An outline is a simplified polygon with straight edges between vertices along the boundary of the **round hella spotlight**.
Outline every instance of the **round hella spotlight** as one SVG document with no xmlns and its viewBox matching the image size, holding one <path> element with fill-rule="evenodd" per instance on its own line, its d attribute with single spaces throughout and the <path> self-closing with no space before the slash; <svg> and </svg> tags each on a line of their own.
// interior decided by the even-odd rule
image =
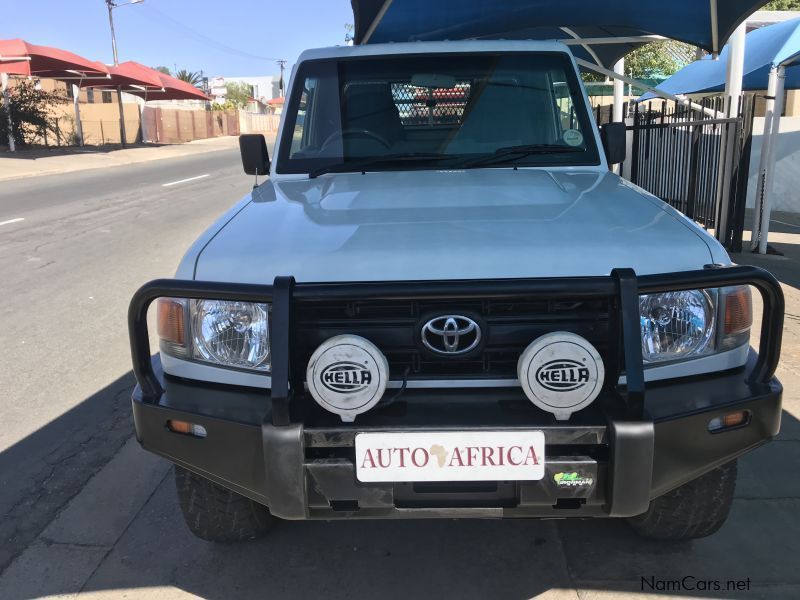
<svg viewBox="0 0 800 600">
<path fill-rule="evenodd" d="M 604 380 L 604 367 L 601 357 L 592 344 L 582 337 L 568 332 L 556 332 L 542 336 L 529 345 L 519 358 L 517 369 L 519 380 L 526 395 L 536 406 L 555 415 L 557 420 L 567 420 L 571 414 L 584 408 L 593 402 L 600 393 Z"/>
<path fill-rule="evenodd" d="M 344 422 L 353 422 L 356 416 L 373 408 L 380 400 L 387 386 L 389 369 L 387 359 L 373 343 L 361 337 L 353 335 L 342 335 L 331 338 L 318 347 L 312 355 L 307 367 L 306 378 L 309 391 L 319 405 L 331 412 L 339 415 Z"/>
</svg>

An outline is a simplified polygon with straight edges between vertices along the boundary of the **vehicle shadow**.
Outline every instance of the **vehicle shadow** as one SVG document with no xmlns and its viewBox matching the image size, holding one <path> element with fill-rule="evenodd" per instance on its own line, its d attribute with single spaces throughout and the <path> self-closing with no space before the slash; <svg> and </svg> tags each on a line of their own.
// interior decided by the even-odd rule
<svg viewBox="0 0 800 600">
<path fill-rule="evenodd" d="M 90 478 L 109 461 L 131 436 L 130 394 L 136 381 L 130 371 L 91 396 L 74 408 L 0 453 L 0 564 L 0 574 L 12 560 L 28 546 L 72 497 L 76 495 Z"/>
<path fill-rule="evenodd" d="M 555 521 L 529 520 L 512 521 L 468 520 L 423 521 L 277 522 L 269 536 L 256 542 L 234 545 L 211 544 L 192 537 L 182 520 L 171 476 L 162 481 L 94 571 L 82 590 L 99 594 L 170 595 L 152 588 L 175 588 L 204 598 L 257 597 L 303 598 L 322 596 L 329 598 L 529 598 L 539 595 L 575 598 L 575 588 L 594 594 L 653 591 L 647 585 L 672 585 L 687 578 L 722 581 L 750 579 L 758 598 L 777 592 L 789 584 L 800 585 L 800 574 L 796 568 L 800 483 L 789 469 L 800 463 L 800 421 L 785 411 L 780 439 L 742 458 L 737 496 L 730 519 L 720 532 L 706 539 L 686 543 L 654 542 L 640 539 L 620 520 Z M 11 547 L 2 546 L 4 563 L 24 549 L 98 469 L 104 465 L 131 436 L 129 397 L 134 378 L 128 373 L 81 404 L 0 455 L 4 486 L 0 493 L 3 503 L 3 539 L 13 541 Z M 695 588 L 668 588 L 674 594 L 698 597 L 736 597 L 735 593 Z M 40 565 L 42 578 L 59 565 Z M 70 594 L 80 590 L 65 587 L 48 592 Z M 30 482 L 29 488 L 13 483 L 18 479 Z M 37 597 L 20 593 L 19 598 Z"/>
</svg>

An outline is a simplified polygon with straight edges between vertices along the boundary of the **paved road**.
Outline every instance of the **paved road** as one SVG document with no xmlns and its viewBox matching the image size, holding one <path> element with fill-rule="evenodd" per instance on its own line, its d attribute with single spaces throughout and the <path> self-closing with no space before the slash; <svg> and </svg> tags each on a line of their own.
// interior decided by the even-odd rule
<svg viewBox="0 0 800 600">
<path fill-rule="evenodd" d="M 643 590 L 642 578 L 652 578 L 659 597 L 679 580 L 697 587 L 679 594 L 699 597 L 800 598 L 800 571 L 796 567 L 800 526 L 800 422 L 800 336 L 800 234 L 781 234 L 788 259 L 764 258 L 786 284 L 789 314 L 781 375 L 787 388 L 781 439 L 743 459 L 732 518 L 716 536 L 692 543 L 662 544 L 641 541 L 620 522 L 470 521 L 278 523 L 270 537 L 252 544 L 219 547 L 191 537 L 180 518 L 168 463 L 142 452 L 132 438 L 128 396 L 132 386 L 124 318 L 128 299 L 141 281 L 171 274 L 185 248 L 218 215 L 249 189 L 250 179 L 241 174 L 235 151 L 89 173 L 8 182 L 0 186 L 0 224 L 0 250 L 0 529 L 0 599 L 52 596 L 171 598 L 195 595 L 204 597 L 341 598 L 606 598 Z M 712 593 L 703 588 L 704 580 L 749 580 L 751 591 Z M 163 187 L 208 173 L 209 177 Z"/>
<path fill-rule="evenodd" d="M 242 173 L 237 151 L 230 150 L 171 160 L 92 171 L 3 182 L 0 186 L 0 385 L 0 570 L 28 543 L 97 469 L 107 462 L 131 434 L 129 394 L 132 383 L 125 318 L 127 302 L 136 288 L 149 279 L 172 275 L 185 249 L 214 219 L 249 190 L 251 179 Z M 170 183 L 207 174 L 205 178 L 163 187 Z"/>
</svg>

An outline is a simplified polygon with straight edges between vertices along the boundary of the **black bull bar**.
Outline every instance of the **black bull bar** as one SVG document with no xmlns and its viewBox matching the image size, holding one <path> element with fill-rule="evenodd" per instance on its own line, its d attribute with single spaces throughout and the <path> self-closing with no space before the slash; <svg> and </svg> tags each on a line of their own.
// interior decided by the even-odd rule
<svg viewBox="0 0 800 600">
<path fill-rule="evenodd" d="M 430 300 L 455 300 L 472 298 L 556 300 L 560 297 L 609 300 L 609 358 L 606 365 L 608 390 L 618 397 L 621 411 L 608 421 L 612 450 L 608 515 L 631 516 L 646 510 L 651 497 L 651 473 L 654 467 L 654 422 L 644 409 L 645 391 L 639 315 L 639 294 L 744 285 L 752 285 L 760 292 L 763 302 L 759 355 L 745 373 L 749 384 L 770 384 L 779 362 L 785 302 L 779 282 L 765 270 L 751 266 L 711 267 L 702 270 L 637 277 L 632 269 L 615 269 L 610 276 L 594 277 L 456 281 L 296 284 L 292 277 L 277 277 L 272 286 L 163 279 L 150 282 L 138 290 L 131 301 L 128 317 L 134 373 L 139 384 L 138 396 L 143 404 L 156 407 L 164 392 L 151 360 L 147 318 L 148 307 L 159 297 L 245 301 L 271 304 L 272 388 L 264 391 L 267 402 L 261 428 L 268 501 L 260 496 L 258 500 L 268 503 L 273 513 L 284 518 L 307 518 L 302 423 L 290 422 L 290 407 L 294 395 L 302 394 L 303 384 L 292 365 L 294 303 L 337 300 L 401 300 L 413 297 Z M 626 376 L 626 386 L 616 385 L 623 370 Z"/>
<path fill-rule="evenodd" d="M 625 371 L 626 384 L 623 396 L 629 419 L 643 418 L 645 387 L 641 346 L 638 296 L 642 294 L 744 285 L 751 285 L 760 292 L 763 304 L 758 360 L 748 376 L 751 382 L 767 383 L 773 376 L 779 363 L 785 304 L 780 284 L 768 271 L 752 266 L 715 267 L 699 270 L 637 277 L 632 269 L 614 269 L 610 276 L 524 279 L 297 284 L 292 277 L 276 276 L 273 285 L 237 284 L 166 279 L 154 280 L 141 287 L 135 294 L 129 306 L 128 323 L 134 372 L 145 401 L 156 401 L 163 391 L 151 363 L 147 311 L 152 302 L 161 297 L 271 303 L 270 338 L 272 363 L 271 416 L 273 426 L 289 425 L 289 408 L 294 390 L 302 390 L 302 382 L 292 381 L 293 303 L 299 301 L 350 300 L 400 300 L 411 297 L 432 300 L 455 300 L 478 297 L 485 298 L 554 300 L 567 295 L 572 298 L 611 300 L 609 336 L 611 360 L 609 381 L 617 381 L 620 374 Z"/>
</svg>

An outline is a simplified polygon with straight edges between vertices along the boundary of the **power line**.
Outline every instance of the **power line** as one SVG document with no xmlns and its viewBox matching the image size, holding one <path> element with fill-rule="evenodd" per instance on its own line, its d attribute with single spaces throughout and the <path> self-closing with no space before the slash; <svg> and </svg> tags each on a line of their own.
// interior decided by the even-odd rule
<svg viewBox="0 0 800 600">
<path fill-rule="evenodd" d="M 141 6 L 147 10 L 137 11 L 141 14 L 151 17 L 153 15 L 147 15 L 147 11 L 151 11 L 155 13 L 162 19 L 171 23 L 185 34 L 196 39 L 221 51 L 247 58 L 268 61 L 278 61 L 282 59 L 271 57 L 266 57 L 254 54 L 234 48 L 197 31 L 166 14 L 156 8 L 151 4 L 145 3 Z"/>
</svg>

